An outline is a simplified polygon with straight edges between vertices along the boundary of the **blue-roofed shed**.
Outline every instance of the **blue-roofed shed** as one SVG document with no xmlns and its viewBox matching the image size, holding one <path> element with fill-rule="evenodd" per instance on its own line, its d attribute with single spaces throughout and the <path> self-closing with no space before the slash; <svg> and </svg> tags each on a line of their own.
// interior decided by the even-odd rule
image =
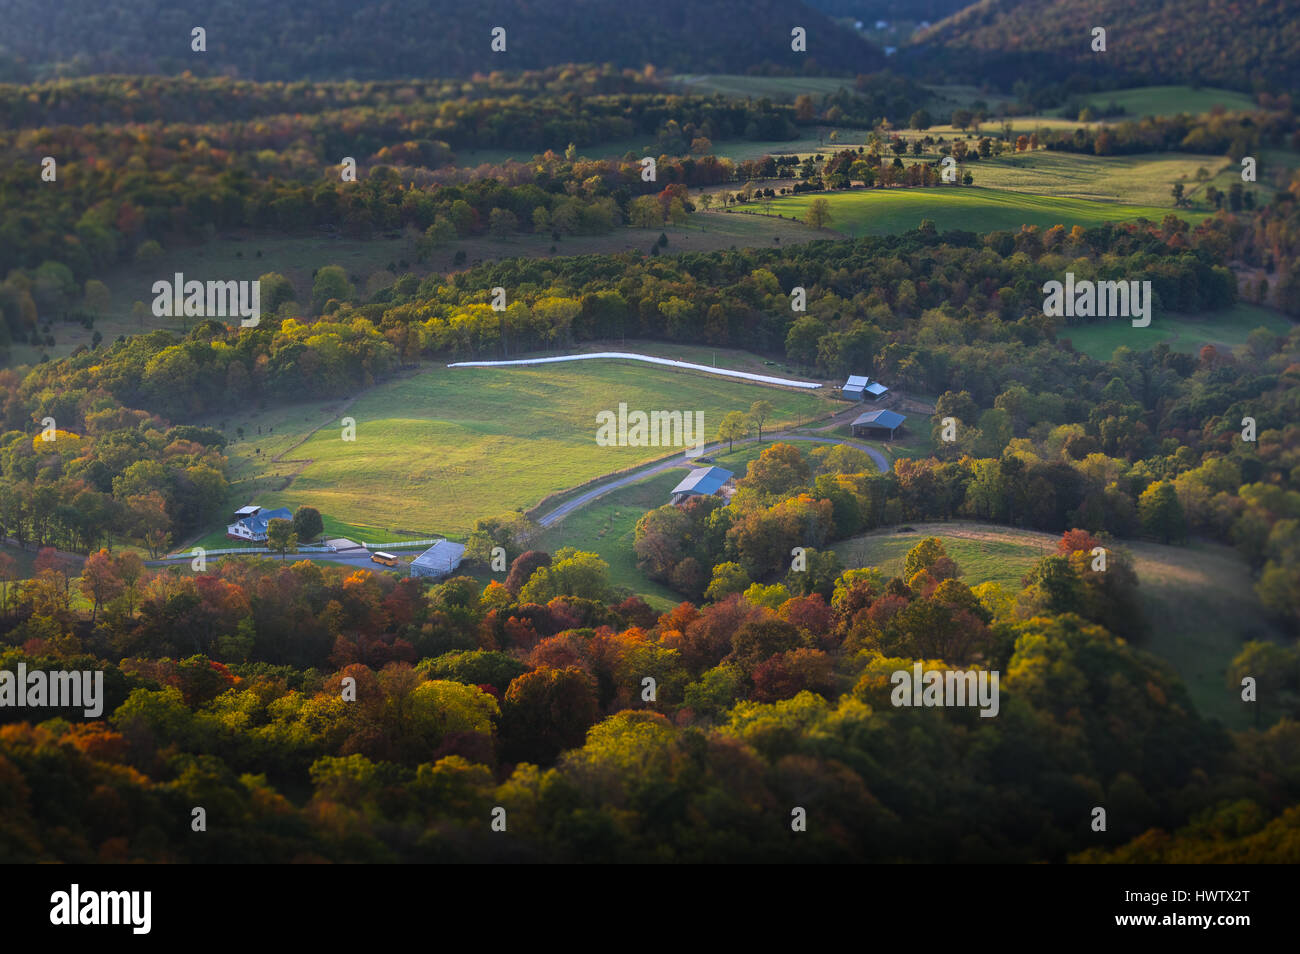
<svg viewBox="0 0 1300 954">
<path fill-rule="evenodd" d="M 693 496 L 708 496 L 719 492 L 734 476 L 732 472 L 716 466 L 694 468 L 672 491 L 672 503 L 677 504 Z"/>
<path fill-rule="evenodd" d="M 893 439 L 897 431 L 902 427 L 907 417 L 893 411 L 884 409 L 867 412 L 858 416 L 852 423 L 851 428 L 854 436 L 865 437 L 885 437 Z"/>
</svg>

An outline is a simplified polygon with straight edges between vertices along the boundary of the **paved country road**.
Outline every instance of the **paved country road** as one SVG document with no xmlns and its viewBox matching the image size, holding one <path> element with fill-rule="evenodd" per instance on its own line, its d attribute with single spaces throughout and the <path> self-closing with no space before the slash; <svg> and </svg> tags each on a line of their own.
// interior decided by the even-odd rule
<svg viewBox="0 0 1300 954">
<path fill-rule="evenodd" d="M 678 455 L 619 477 L 612 478 L 549 511 L 538 519 L 538 524 L 544 527 L 551 526 L 588 503 L 617 489 L 672 469 L 688 469 L 695 466 Z M 799 441 L 831 445 L 842 444 L 860 449 L 867 453 L 882 473 L 890 470 L 889 461 L 878 449 L 854 440 L 779 432 L 768 436 L 768 442 L 787 441 Z M 289 554 L 288 560 L 307 558 L 373 569 L 376 565 L 370 560 L 370 552 L 365 550 L 330 552 L 320 552 Z M 144 561 L 147 566 L 160 566 L 192 561 L 192 556 L 187 553 L 156 560 Z M 720 442 L 705 447 L 701 455 L 719 454 L 726 445 Z M 736 444 L 753 443 L 756 437 L 735 440 Z M 212 560 L 219 560 L 225 555 L 213 555 Z M 272 554 L 257 554 L 263 556 L 276 556 Z"/>
<path fill-rule="evenodd" d="M 303 559 L 320 560 L 373 569 L 382 567 L 371 560 L 371 552 L 363 549 L 332 552 L 311 552 L 289 553 L 284 560 L 286 564 Z M 155 560 L 144 560 L 145 566 L 162 566 L 188 563 L 194 559 L 188 552 Z M 216 562 L 228 556 L 256 555 L 281 560 L 280 554 L 255 553 L 218 554 L 208 557 L 209 562 Z"/>
<path fill-rule="evenodd" d="M 638 482 L 656 474 L 675 468 L 682 469 L 694 466 L 679 455 L 599 485 L 562 504 L 538 518 L 537 523 L 544 527 L 549 527 L 589 502 L 614 490 Z M 853 440 L 827 437 L 819 437 L 785 433 L 779 433 L 768 436 L 770 441 L 801 441 L 832 445 L 843 444 L 860 449 L 867 453 L 883 474 L 891 469 L 888 459 L 876 448 Z M 705 447 L 700 456 L 716 454 L 726 447 L 724 441 Z M 733 443 L 753 443 L 758 438 L 746 438 Z"/>
</svg>

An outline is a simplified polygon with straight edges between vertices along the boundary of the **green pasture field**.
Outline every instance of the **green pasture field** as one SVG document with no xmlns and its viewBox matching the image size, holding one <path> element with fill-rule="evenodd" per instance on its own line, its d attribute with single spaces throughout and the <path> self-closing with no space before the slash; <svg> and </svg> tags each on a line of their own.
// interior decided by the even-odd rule
<svg viewBox="0 0 1300 954">
<path fill-rule="evenodd" d="M 1167 343 L 1172 350 L 1185 353 L 1194 353 L 1207 343 L 1228 351 L 1245 343 L 1250 332 L 1261 326 L 1279 335 L 1289 334 L 1295 324 L 1275 310 L 1240 301 L 1231 308 L 1194 315 L 1169 314 L 1154 316 L 1150 325 L 1144 328 L 1133 327 L 1128 320 L 1102 320 L 1087 324 L 1067 326 L 1058 333 L 1058 340 L 1068 339 L 1075 349 L 1100 360 L 1108 360 L 1117 348 L 1123 346 L 1135 350 L 1147 350 L 1162 342 Z"/>
<path fill-rule="evenodd" d="M 1095 110 L 1108 107 L 1112 102 L 1124 108 L 1126 112 L 1124 116 L 1108 118 L 1109 122 L 1141 119 L 1147 116 L 1165 116 L 1183 114 L 1201 115 L 1219 106 L 1230 112 L 1253 111 L 1259 108 L 1250 94 L 1213 88 L 1194 88 L 1184 85 L 1162 85 L 1101 92 L 1084 97 L 1083 102 Z"/>
<path fill-rule="evenodd" d="M 789 140 L 767 140 L 721 139 L 712 141 L 711 154 L 739 161 L 771 155 L 820 151 L 829 152 L 836 148 L 863 144 L 868 131 L 864 128 L 825 126 L 801 129 L 801 135 Z M 638 156 L 658 156 L 661 150 L 654 145 L 654 138 L 647 136 L 639 139 L 616 140 L 578 147 L 578 155 L 588 159 L 602 159 L 621 158 L 630 152 Z M 545 150 L 496 148 L 457 152 L 456 165 L 463 168 L 472 168 L 485 163 L 500 164 L 510 161 L 527 162 Z M 558 142 L 549 147 L 557 153 L 563 153 L 568 143 Z M 836 134 L 836 142 L 831 141 L 832 132 Z"/>
<path fill-rule="evenodd" d="M 268 507 L 310 505 L 327 515 L 327 531 L 365 541 L 406 530 L 429 536 L 464 535 L 478 518 L 528 508 L 545 497 L 605 474 L 670 456 L 671 447 L 603 447 L 595 444 L 596 412 L 627 403 L 629 409 L 703 411 L 707 439 L 712 442 L 723 414 L 767 399 L 776 409 L 770 428 L 824 417 L 832 410 L 829 396 L 724 379 L 705 374 L 614 360 L 534 367 L 480 368 L 432 368 L 376 386 L 351 401 L 326 401 L 248 409 L 204 422 L 221 427 L 231 436 L 232 507 L 253 503 Z M 345 415 L 356 419 L 356 442 L 342 441 L 339 420 Z M 233 433 L 242 426 L 243 440 Z"/>
<path fill-rule="evenodd" d="M 1173 210 L 1148 206 L 1096 202 L 1062 196 L 1043 196 L 989 188 L 951 187 L 872 189 L 806 194 L 773 200 L 772 211 L 803 218 L 814 198 L 825 198 L 831 203 L 831 229 L 850 236 L 891 234 L 917 228 L 923 219 L 932 219 L 939 231 L 959 229 L 977 232 L 1019 229 L 1022 224 L 1033 224 L 1045 228 L 1055 225 L 1092 227 L 1103 223 L 1145 218 L 1158 222 Z M 1204 214 L 1182 211 L 1175 213 L 1194 222 L 1204 218 Z"/>
<path fill-rule="evenodd" d="M 1019 192 L 1152 207 L 1172 212 L 1171 188 L 1175 182 L 1183 182 L 1186 193 L 1193 198 L 1210 182 L 1225 192 L 1230 184 L 1229 162 L 1222 156 L 1165 153 L 1109 157 L 1040 150 L 1033 152 L 980 160 L 965 164 L 977 186 Z M 1209 177 L 1205 182 L 1197 181 L 1197 172 L 1203 168 Z"/>
<path fill-rule="evenodd" d="M 683 93 L 694 95 L 711 95 L 717 92 L 729 97 L 767 97 L 775 101 L 792 100 L 799 95 L 808 94 L 815 97 L 833 94 L 842 88 L 853 92 L 855 82 L 854 78 L 793 76 L 751 76 L 736 74 L 676 74 L 668 78 L 668 83 Z"/>
</svg>

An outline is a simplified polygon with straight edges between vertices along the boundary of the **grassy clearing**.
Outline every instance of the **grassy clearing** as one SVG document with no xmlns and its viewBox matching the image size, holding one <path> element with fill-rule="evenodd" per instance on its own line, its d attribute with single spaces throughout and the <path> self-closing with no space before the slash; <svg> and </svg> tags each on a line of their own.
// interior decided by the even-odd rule
<svg viewBox="0 0 1300 954">
<path fill-rule="evenodd" d="M 1124 540 L 1135 561 L 1145 614 L 1153 629 L 1141 647 L 1169 660 L 1184 681 L 1199 711 L 1236 729 L 1250 725 L 1252 717 L 1224 683 L 1226 668 L 1246 640 L 1279 639 L 1283 636 L 1262 613 L 1253 593 L 1248 568 L 1230 547 L 1200 542 L 1184 548 Z M 938 536 L 963 571 L 962 581 L 972 586 L 990 580 L 1019 590 L 1021 578 L 1041 556 L 1055 552 L 1057 538 L 1050 534 L 962 521 L 914 525 L 914 532 L 878 531 L 835 545 L 845 566 L 877 566 L 894 575 L 900 571 L 907 551 L 925 536 Z"/>
<path fill-rule="evenodd" d="M 941 538 L 948 553 L 963 571 L 962 581 L 971 586 L 991 580 L 1018 591 L 1023 577 L 1042 556 L 1055 552 L 1055 538 L 1047 534 L 1028 533 L 989 525 L 959 522 L 948 524 L 917 524 L 914 532 L 878 531 L 838 543 L 833 547 L 846 567 L 877 566 L 890 576 L 902 575 L 906 553 L 925 537 L 933 535 Z"/>
<path fill-rule="evenodd" d="M 605 361 L 533 368 L 434 368 L 372 388 L 347 405 L 340 401 L 249 409 L 207 422 L 245 433 L 228 447 L 233 471 L 232 509 L 252 500 L 264 506 L 314 506 L 334 522 L 327 530 L 365 541 L 404 531 L 426 536 L 465 534 L 476 518 L 529 507 L 548 495 L 607 473 L 667 456 L 666 448 L 602 447 L 595 443 L 595 412 L 626 402 L 630 410 L 701 410 L 710 439 L 727 410 L 746 410 L 754 400 L 769 400 L 776 410 L 773 426 L 813 419 L 830 413 L 829 397 L 628 362 Z M 356 419 L 356 442 L 342 442 L 339 420 L 345 414 Z M 276 465 L 270 458 L 282 452 L 286 458 Z M 306 436 L 324 421 L 327 426 Z"/>
<path fill-rule="evenodd" d="M 1062 340 L 1068 339 L 1074 348 L 1100 360 L 1108 360 L 1118 347 L 1124 346 L 1134 350 L 1147 350 L 1164 341 L 1174 351 L 1193 354 L 1206 344 L 1212 344 L 1221 349 L 1230 350 L 1245 343 L 1250 331 L 1262 326 L 1276 334 L 1287 335 L 1295 325 L 1286 317 L 1271 309 L 1252 304 L 1240 302 L 1228 309 L 1192 315 L 1171 314 L 1153 317 L 1151 324 L 1144 328 L 1134 328 L 1129 321 L 1098 321 L 1090 324 L 1065 327 L 1057 337 Z"/>
<path fill-rule="evenodd" d="M 947 84 L 926 84 L 926 88 L 933 94 L 934 100 L 925 107 L 936 118 L 948 116 L 952 110 L 971 107 L 975 102 L 982 102 L 995 112 L 1000 107 L 1014 102 L 1014 97 L 994 92 L 986 92 L 973 85 Z"/>
<path fill-rule="evenodd" d="M 1207 181 L 1226 191 L 1231 179 L 1216 180 L 1232 175 L 1229 165 L 1222 156 L 1179 154 L 1147 154 L 1117 157 L 1107 157 L 1040 150 L 1035 152 L 989 159 L 967 164 L 978 185 L 994 189 L 1164 208 L 1172 211 L 1171 188 L 1175 182 L 1182 181 L 1187 192 L 1205 185 L 1196 179 L 1197 171 L 1203 169 L 1211 175 Z"/>
<path fill-rule="evenodd" d="M 668 83 L 683 93 L 708 96 L 717 93 L 733 97 L 766 97 L 776 100 L 792 100 L 801 93 L 816 96 L 832 94 L 841 89 L 854 90 L 854 78 L 792 76 L 752 76 L 732 74 L 676 74 L 668 78 Z"/>
<path fill-rule="evenodd" d="M 633 339 L 611 339 L 587 342 L 578 347 L 540 353 L 535 356 L 540 356 L 618 350 L 754 373 L 790 377 L 797 380 L 815 381 L 820 379 L 811 369 L 798 367 L 779 357 L 769 359 L 747 351 L 692 344 Z M 843 383 L 837 380 L 836 385 Z"/>
<path fill-rule="evenodd" d="M 824 126 L 802 131 L 803 135 L 791 140 L 764 140 L 726 139 L 713 141 L 711 154 L 735 160 L 757 158 L 762 156 L 796 152 L 830 151 L 835 147 L 842 148 L 846 143 L 863 144 L 868 131 L 864 128 L 857 128 Z M 618 140 L 581 147 L 577 150 L 581 157 L 591 159 L 623 158 L 629 151 L 637 156 L 658 156 L 661 150 L 654 143 L 652 136 L 639 139 Z M 456 166 L 474 167 L 484 163 L 501 164 L 511 160 L 527 163 L 537 154 L 546 150 L 521 149 L 485 149 L 457 153 Z M 567 147 L 567 143 L 560 142 L 550 146 L 555 152 L 562 153 Z M 837 135 L 837 143 L 830 143 L 832 133 Z"/>
<path fill-rule="evenodd" d="M 773 200 L 772 211 L 802 219 L 814 198 L 826 198 L 831 204 L 831 228 L 850 236 L 891 234 L 917 228 L 923 219 L 931 219 L 940 231 L 956 229 L 978 232 L 997 230 L 1018 230 L 1022 224 L 1033 224 L 1044 228 L 1055 225 L 1091 227 L 1102 223 L 1146 218 L 1157 222 L 1173 210 L 1146 206 L 1096 202 L 1061 196 L 1044 196 L 977 187 L 952 187 L 877 189 L 810 194 Z M 1184 218 L 1198 222 L 1204 214 L 1179 212 Z"/>
<path fill-rule="evenodd" d="M 1196 115 L 1207 113 L 1220 106 L 1229 111 L 1255 111 L 1258 107 L 1251 96 L 1240 92 L 1211 88 L 1194 89 L 1189 86 L 1171 86 L 1167 85 L 1125 89 L 1098 93 L 1084 98 L 1083 102 L 1095 110 L 1105 108 L 1114 103 L 1124 108 L 1127 114 L 1109 121 L 1137 120 L 1147 116 L 1165 116 L 1185 113 Z"/>
</svg>

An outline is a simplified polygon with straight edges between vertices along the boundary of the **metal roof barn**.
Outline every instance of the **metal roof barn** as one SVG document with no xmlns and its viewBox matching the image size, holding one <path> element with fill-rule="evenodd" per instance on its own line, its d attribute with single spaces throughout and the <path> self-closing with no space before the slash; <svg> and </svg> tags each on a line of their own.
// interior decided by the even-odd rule
<svg viewBox="0 0 1300 954">
<path fill-rule="evenodd" d="M 458 567 L 466 550 L 464 545 L 445 540 L 440 540 L 413 560 L 410 566 L 410 575 L 418 577 L 440 577 L 450 574 Z"/>
</svg>

